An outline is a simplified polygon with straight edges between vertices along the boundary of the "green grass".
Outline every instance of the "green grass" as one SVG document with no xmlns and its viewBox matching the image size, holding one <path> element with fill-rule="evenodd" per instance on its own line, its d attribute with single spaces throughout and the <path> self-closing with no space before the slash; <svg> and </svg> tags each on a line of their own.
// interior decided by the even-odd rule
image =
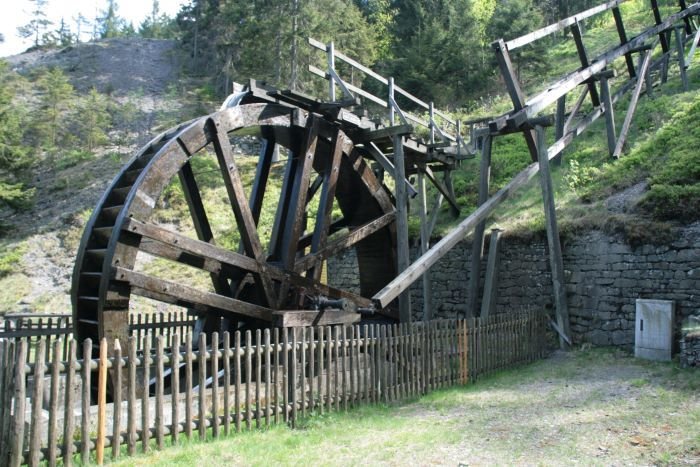
<svg viewBox="0 0 700 467">
<path fill-rule="evenodd" d="M 678 369 L 675 363 L 659 363 L 636 360 L 626 353 L 611 348 L 555 354 L 547 360 L 494 374 L 474 384 L 434 392 L 419 399 L 400 404 L 364 407 L 337 414 L 314 415 L 299 423 L 296 429 L 281 426 L 237 434 L 206 442 L 186 441 L 163 450 L 120 461 L 115 465 L 212 465 L 392 465 L 523 464 L 560 465 L 564 463 L 602 464 L 693 464 L 700 460 L 700 372 Z"/>
</svg>

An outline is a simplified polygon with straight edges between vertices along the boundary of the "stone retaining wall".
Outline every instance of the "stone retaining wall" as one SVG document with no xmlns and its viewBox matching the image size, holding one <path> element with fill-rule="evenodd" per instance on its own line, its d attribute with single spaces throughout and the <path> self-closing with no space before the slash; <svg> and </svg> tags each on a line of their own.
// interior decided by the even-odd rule
<svg viewBox="0 0 700 467">
<path fill-rule="evenodd" d="M 676 324 L 700 309 L 700 222 L 678 230 L 671 244 L 630 246 L 622 239 L 595 230 L 562 241 L 571 327 L 575 343 L 589 342 L 596 345 L 615 345 L 631 348 L 634 342 L 635 300 L 641 298 L 675 300 L 677 313 Z M 545 239 L 529 241 L 516 238 L 505 237 L 501 240 L 496 307 L 496 313 L 506 313 L 511 309 L 553 308 L 551 277 Z M 452 318 L 465 315 L 468 289 L 471 243 L 466 240 L 453 249 L 432 268 L 433 313 L 435 317 Z M 343 255 L 329 261 L 329 281 L 331 285 L 358 291 L 357 267 L 354 253 L 351 249 Z M 411 289 L 414 316 L 419 319 L 422 312 L 422 287 L 419 280 Z M 486 263 L 482 262 L 482 282 Z"/>
</svg>

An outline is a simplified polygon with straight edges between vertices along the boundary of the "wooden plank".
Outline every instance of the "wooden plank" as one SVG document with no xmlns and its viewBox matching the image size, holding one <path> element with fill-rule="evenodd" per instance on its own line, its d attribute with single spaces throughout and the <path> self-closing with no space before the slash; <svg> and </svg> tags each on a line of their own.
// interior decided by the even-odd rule
<svg viewBox="0 0 700 467">
<path fill-rule="evenodd" d="M 362 332 L 363 339 L 362 344 L 363 352 L 364 372 L 363 370 L 364 380 L 363 382 L 364 388 L 363 400 L 365 404 L 370 403 L 370 389 L 372 368 L 371 364 L 370 341 L 369 331 L 370 329 L 368 325 L 364 323 Z"/>
<path fill-rule="evenodd" d="M 326 356 L 326 381 L 325 379 L 326 389 L 325 393 L 326 397 L 326 410 L 329 414 L 332 410 L 332 375 L 334 363 L 333 356 L 333 344 L 332 327 L 324 325 L 326 338 L 325 346 Z"/>
<path fill-rule="evenodd" d="M 556 217 L 556 209 L 549 166 L 549 160 L 546 147 L 544 129 L 538 128 L 538 143 L 541 149 L 539 154 L 540 180 L 544 205 L 546 226 L 554 295 L 558 323 L 567 336 L 571 335 L 568 308 L 566 300 L 566 289 L 564 279 L 563 261 Z M 566 342 L 562 339 L 560 343 L 561 348 L 566 348 Z"/>
<path fill-rule="evenodd" d="M 669 28 L 674 24 L 686 17 L 696 14 L 700 9 L 700 4 L 696 3 L 684 11 L 671 15 L 659 25 L 648 29 L 638 35 L 627 43 L 606 52 L 592 61 L 589 67 L 570 74 L 557 82 L 550 85 L 547 89 L 528 100 L 527 104 L 521 111 L 517 110 L 510 118 L 515 121 L 526 120 L 536 115 L 553 103 L 560 97 L 603 70 L 617 58 L 644 44 L 649 38 Z"/>
<path fill-rule="evenodd" d="M 19 467 L 23 462 L 23 448 L 25 429 L 25 411 L 27 398 L 26 389 L 26 361 L 28 354 L 28 342 L 25 338 L 16 342 L 16 353 L 13 368 L 13 398 L 15 406 L 15 411 L 10 424 L 10 431 L 8 439 L 9 448 L 8 463 L 9 467 Z"/>
<path fill-rule="evenodd" d="M 233 158 L 230 142 L 226 133 L 218 130 L 221 123 L 214 119 L 209 119 L 207 123 L 207 128 L 214 136 L 213 143 L 224 182 L 245 251 L 248 256 L 255 259 L 259 263 L 263 263 L 265 259 L 262 246 L 257 231 L 256 222 L 252 214 L 238 169 Z M 268 306 L 272 306 L 276 301 L 276 296 L 271 281 L 266 274 L 254 274 L 255 281 L 266 299 Z"/>
<path fill-rule="evenodd" d="M 620 9 L 616 7 L 612 9 L 614 18 L 616 25 L 617 30 L 621 45 L 625 45 L 628 41 L 626 32 Z M 632 78 L 636 77 L 636 72 L 633 60 L 631 53 L 624 53 L 626 65 L 628 70 L 629 77 Z"/>
<path fill-rule="evenodd" d="M 245 374 L 246 378 L 245 397 L 245 420 L 246 428 L 249 432 L 251 429 L 252 409 L 251 411 L 251 387 L 253 379 L 252 378 L 252 335 L 250 330 L 246 330 L 245 335 Z"/>
<path fill-rule="evenodd" d="M 165 428 L 164 425 L 164 363 L 164 336 L 160 335 L 156 339 L 155 370 L 155 426 L 156 448 L 161 451 L 164 447 Z"/>
<path fill-rule="evenodd" d="M 141 399 L 141 421 L 141 434 L 142 452 L 145 453 L 149 451 L 150 431 L 150 392 L 149 388 L 150 384 L 151 341 L 148 336 L 144 336 L 142 365 L 143 369 L 143 379 Z"/>
<path fill-rule="evenodd" d="M 460 214 L 460 208 L 458 204 L 450 190 L 438 180 L 429 165 L 424 165 L 423 167 L 419 167 L 419 170 L 423 172 L 434 186 L 436 187 L 438 191 L 448 201 L 453 216 L 456 217 Z"/>
<path fill-rule="evenodd" d="M 647 51 L 644 56 L 638 75 L 637 82 L 633 93 L 631 97 L 627 113 L 617 141 L 613 155 L 614 158 L 619 158 L 623 151 L 626 140 L 636 108 L 642 89 L 644 82 L 644 78 L 649 69 L 649 65 L 651 57 L 651 51 Z"/>
<path fill-rule="evenodd" d="M 61 360 L 61 355 L 62 339 L 58 338 L 53 342 L 53 346 L 50 379 L 49 414 L 48 437 L 48 459 L 49 465 L 56 465 L 57 459 L 58 427 L 57 424 L 58 411 L 59 381 L 59 367 Z"/>
<path fill-rule="evenodd" d="M 410 264 L 408 230 L 408 199 L 405 184 L 396 182 L 395 184 L 396 214 L 396 238 L 397 272 L 400 274 L 407 269 Z M 395 181 L 400 181 L 405 179 L 405 166 L 403 144 L 403 137 L 394 137 L 393 145 L 394 147 Z M 399 316 L 401 322 L 411 322 L 411 301 L 409 292 L 398 294 L 399 302 Z"/>
<path fill-rule="evenodd" d="M 34 365 L 33 380 L 34 384 L 31 401 L 30 432 L 28 465 L 35 466 L 39 464 L 41 452 L 41 439 L 42 423 L 41 419 L 43 395 L 44 379 L 45 368 L 46 338 L 40 338 L 36 352 L 36 360 Z"/>
<path fill-rule="evenodd" d="M 333 393 L 334 397 L 334 408 L 337 413 L 340 409 L 340 365 L 340 345 L 341 341 L 340 336 L 340 326 L 334 326 L 334 339 L 333 343 L 334 359 L 334 389 Z"/>
<path fill-rule="evenodd" d="M 96 450 L 96 461 L 98 465 L 104 464 L 104 452 L 106 437 L 106 406 L 107 384 L 108 348 L 107 339 L 103 337 L 100 341 L 98 367 L 98 388 L 97 403 L 98 407 L 97 424 L 97 436 L 95 444 Z"/>
<path fill-rule="evenodd" d="M 299 336 L 300 356 L 299 378 L 300 382 L 299 386 L 300 392 L 300 401 L 301 417 L 306 419 L 307 395 L 307 374 L 306 370 L 307 358 L 307 327 L 302 327 L 298 329 Z"/>
<path fill-rule="evenodd" d="M 616 143 L 616 132 L 614 116 L 614 109 L 611 96 L 608 78 L 603 76 L 600 81 L 601 85 L 601 99 L 605 116 L 607 141 L 610 157 L 614 154 Z M 561 134 L 557 139 L 561 138 Z"/>
<path fill-rule="evenodd" d="M 629 0 L 612 0 L 579 13 L 573 16 L 563 19 L 558 22 L 511 40 L 507 42 L 507 48 L 512 51 L 547 36 L 563 30 L 579 21 L 582 21 L 587 18 L 597 15 L 610 9 L 615 8 Z"/>
<path fill-rule="evenodd" d="M 206 380 L 207 366 L 206 362 L 207 356 L 207 335 L 204 333 L 200 333 L 198 337 L 197 361 L 198 377 L 197 381 L 198 391 L 198 419 L 197 423 L 198 427 L 198 432 L 200 441 L 204 441 L 206 438 L 207 420 L 207 413 Z"/>
<path fill-rule="evenodd" d="M 504 187 L 495 194 L 485 203 L 478 208 L 449 233 L 444 237 L 426 253 L 413 262 L 407 269 L 371 298 L 378 308 L 384 308 L 396 297 L 420 277 L 424 271 L 432 266 L 458 243 L 480 222 L 485 219 L 496 207 L 537 174 L 539 169 L 537 164 L 532 164 L 517 175 Z"/>
<path fill-rule="evenodd" d="M 114 267 L 112 275 L 116 280 L 128 282 L 132 287 L 132 293 L 139 295 L 156 294 L 167 302 L 202 310 L 222 311 L 268 321 L 272 320 L 272 313 L 270 309 L 217 294 L 203 291 L 171 281 L 160 279 L 120 267 Z"/>
<path fill-rule="evenodd" d="M 230 398 L 231 394 L 231 366 L 230 364 L 231 354 L 230 333 L 226 330 L 223 334 L 222 346 L 223 384 L 223 415 L 224 435 L 227 436 L 231 434 L 231 402 Z"/>
<path fill-rule="evenodd" d="M 267 327 L 264 331 L 263 353 L 264 351 L 264 365 L 265 373 L 264 377 L 265 383 L 265 426 L 269 428 L 271 419 L 271 403 L 272 399 L 271 394 L 271 350 L 270 331 Z"/>
<path fill-rule="evenodd" d="M 315 329 L 310 326 L 308 334 L 308 350 L 309 372 L 309 381 L 308 385 L 309 389 L 309 409 L 312 413 L 315 408 L 315 390 L 314 392 L 315 376 Z"/>
<path fill-rule="evenodd" d="M 657 0 L 651 0 L 651 6 L 655 21 L 657 26 L 662 23 L 662 19 Z M 665 53 L 669 51 L 669 43 L 663 31 L 659 32 L 659 39 L 661 44 L 662 50 Z"/>
<path fill-rule="evenodd" d="M 317 354 L 316 359 L 318 371 L 317 372 L 317 385 L 318 409 L 321 416 L 324 412 L 325 406 L 325 400 L 324 387 L 325 389 L 324 378 L 328 378 L 328 371 L 325 370 L 324 360 L 325 352 L 325 347 L 324 334 L 325 326 L 321 325 L 316 328 L 317 336 L 317 344 L 316 348 Z"/>
<path fill-rule="evenodd" d="M 355 407 L 355 375 L 357 364 L 355 353 L 355 329 L 352 325 L 347 327 L 349 334 L 348 351 L 349 395 L 349 404 L 350 408 Z"/>
<path fill-rule="evenodd" d="M 170 351 L 171 353 L 170 367 L 171 383 L 171 395 L 170 399 L 171 411 L 171 426 L 170 431 L 172 444 L 177 445 L 179 441 L 180 425 L 180 412 L 179 408 L 180 388 L 180 363 L 181 359 L 180 348 L 180 332 L 175 332 L 172 339 Z"/>
<path fill-rule="evenodd" d="M 586 68 L 590 65 L 584 42 L 583 41 L 581 27 L 577 18 L 570 28 L 576 47 L 580 62 L 581 62 L 582 68 Z M 587 85 L 593 106 L 596 107 L 600 105 L 600 98 L 594 81 L 588 81 Z"/>
<path fill-rule="evenodd" d="M 342 237 L 330 243 L 324 248 L 320 249 L 318 252 L 306 255 L 295 262 L 294 270 L 298 273 L 303 272 L 308 270 L 325 259 L 353 246 L 357 243 L 375 233 L 395 221 L 396 216 L 395 212 L 389 212 L 361 226 L 348 233 Z"/>
<path fill-rule="evenodd" d="M 490 244 L 487 263 L 484 289 L 480 317 L 487 318 L 495 312 L 498 271 L 499 265 L 499 242 L 501 234 L 501 229 L 494 228 L 491 232 Z"/>
<path fill-rule="evenodd" d="M 347 337 L 346 326 L 340 326 L 342 337 L 336 344 L 340 346 L 341 366 L 341 393 L 340 397 L 342 401 L 343 410 L 347 413 L 348 407 L 348 377 L 347 379 L 348 367 L 347 342 Z"/>
<path fill-rule="evenodd" d="M 477 308 L 480 284 L 481 268 L 481 263 L 483 256 L 484 234 L 486 223 L 485 217 L 475 228 L 472 242 L 471 263 L 469 279 L 469 290 L 466 314 L 467 317 L 475 316 Z M 489 135 L 483 137 L 482 147 L 482 151 L 479 172 L 479 186 L 477 206 L 482 206 L 489 198 L 492 143 L 493 138 Z"/>
<path fill-rule="evenodd" d="M 316 253 L 325 248 L 328 238 L 337 183 L 340 170 L 340 164 L 346 137 L 338 130 L 334 135 L 331 143 L 332 151 L 330 162 L 322 175 L 323 179 L 323 186 L 318 206 L 314 232 L 311 244 L 311 253 Z M 315 281 L 319 281 L 321 277 L 322 267 L 322 258 L 313 268 L 309 270 L 307 277 L 312 277 Z"/>
<path fill-rule="evenodd" d="M 309 310 L 282 310 L 273 313 L 273 322 L 275 326 L 285 328 L 308 326 L 344 324 L 352 324 L 360 321 L 361 315 L 357 313 L 337 310 L 323 310 L 319 311 Z"/>
<path fill-rule="evenodd" d="M 111 448 L 111 456 L 113 460 L 119 458 L 121 447 L 121 408 L 123 399 L 122 394 L 123 387 L 122 370 L 122 351 L 119 339 L 115 339 L 113 343 L 113 359 L 111 377 L 112 377 L 113 397 L 112 433 Z"/>
<path fill-rule="evenodd" d="M 279 382 L 280 366 L 280 360 L 281 356 L 280 349 L 279 328 L 273 328 L 274 354 L 273 353 L 274 376 L 274 422 L 275 424 L 279 423 L 279 415 L 280 411 L 279 398 L 280 380 Z"/>
<path fill-rule="evenodd" d="M 185 341 L 185 424 L 185 434 L 189 442 L 192 438 L 193 422 L 193 356 L 192 347 L 193 333 L 187 333 Z"/>
<path fill-rule="evenodd" d="M 297 360 L 298 334 L 297 329 L 291 329 L 290 331 L 292 339 L 291 344 L 290 380 L 288 388 L 290 393 L 291 415 L 289 422 L 292 428 L 295 428 L 297 417 L 297 386 L 298 378 L 297 369 L 298 371 Z"/>
<path fill-rule="evenodd" d="M 241 431 L 241 403 L 240 399 L 241 387 L 241 335 L 240 331 L 236 331 L 234 335 L 234 367 L 235 379 L 234 394 L 235 416 L 235 431 L 240 434 Z"/>
<path fill-rule="evenodd" d="M 261 381 L 262 372 L 261 368 L 262 360 L 262 351 L 261 346 L 262 342 L 260 329 L 256 329 L 255 334 L 255 412 L 256 428 L 261 429 L 261 419 L 262 415 L 261 404 L 261 387 L 262 379 Z"/>
<path fill-rule="evenodd" d="M 282 363 L 283 367 L 282 371 L 283 377 L 282 392 L 283 390 L 283 418 L 286 423 L 289 423 L 289 407 L 288 403 L 290 391 L 289 374 L 288 352 L 289 342 L 289 330 L 282 329 L 283 337 Z"/>
<path fill-rule="evenodd" d="M 674 31 L 676 47 L 678 57 L 679 69 L 681 80 L 683 86 L 683 90 L 687 92 L 689 88 L 688 82 L 687 71 L 687 66 L 685 62 L 685 55 L 684 44 L 685 42 L 682 38 L 682 32 L 680 27 L 675 27 Z M 649 88 L 647 88 L 647 93 L 649 92 Z"/>
<path fill-rule="evenodd" d="M 219 390 L 219 354 L 219 336 L 218 332 L 213 332 L 211 339 L 211 347 L 212 347 L 210 360 L 211 370 L 211 399 L 212 403 L 211 407 L 212 430 L 212 437 L 217 439 L 220 435 L 220 420 L 219 415 L 220 411 Z"/>
<path fill-rule="evenodd" d="M 74 411 L 75 399 L 75 393 L 74 388 L 76 381 L 77 355 L 77 340 L 70 338 L 67 360 L 68 360 L 65 382 L 66 391 L 65 394 L 64 417 L 63 444 L 63 463 L 65 467 L 71 467 L 73 462 L 75 423 Z"/>
</svg>

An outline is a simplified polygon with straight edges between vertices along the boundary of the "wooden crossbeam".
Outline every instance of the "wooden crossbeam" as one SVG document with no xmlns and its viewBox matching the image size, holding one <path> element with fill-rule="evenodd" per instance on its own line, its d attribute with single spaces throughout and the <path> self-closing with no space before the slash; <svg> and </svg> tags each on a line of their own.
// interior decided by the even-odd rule
<svg viewBox="0 0 700 467">
<path fill-rule="evenodd" d="M 346 298 L 361 306 L 367 307 L 372 304 L 369 300 L 358 295 L 328 286 L 310 278 L 304 277 L 297 272 L 284 270 L 269 263 L 262 264 L 249 257 L 169 230 L 154 224 L 145 223 L 135 219 L 128 219 L 123 229 L 146 238 L 141 243 L 141 251 L 209 271 L 220 271 L 230 268 L 237 268 L 255 274 L 265 274 L 270 278 L 277 281 L 287 280 L 292 284 L 306 288 L 309 292 L 313 292 L 334 298 Z M 323 259 L 316 259 L 320 261 L 326 258 L 320 255 Z M 222 295 L 228 297 L 228 293 Z"/>
<path fill-rule="evenodd" d="M 614 158 L 619 158 L 623 151 L 626 140 L 636 108 L 644 83 L 644 78 L 649 69 L 649 66 L 651 58 L 651 51 L 647 51 L 639 71 L 636 86 L 632 95 L 626 116 L 617 141 L 613 155 Z"/>
<path fill-rule="evenodd" d="M 120 267 L 112 267 L 112 279 L 127 282 L 131 287 L 132 293 L 149 297 L 156 297 L 165 302 L 187 307 L 202 311 L 220 311 L 267 321 L 272 321 L 272 310 L 267 308 L 209 292 L 203 291 L 171 281 L 161 279 Z"/>
<path fill-rule="evenodd" d="M 458 216 L 460 212 L 460 208 L 453 196 L 447 188 L 437 179 L 430 166 L 426 165 L 422 167 L 418 167 L 420 172 L 424 173 L 429 180 L 437 189 L 444 197 L 450 205 L 451 211 L 454 217 Z"/>
<path fill-rule="evenodd" d="M 314 311 L 304 310 L 284 310 L 273 313 L 273 322 L 275 326 L 284 328 L 297 327 L 344 325 L 348 325 L 356 323 L 360 321 L 361 317 L 360 313 L 356 313 L 334 310 Z"/>
</svg>

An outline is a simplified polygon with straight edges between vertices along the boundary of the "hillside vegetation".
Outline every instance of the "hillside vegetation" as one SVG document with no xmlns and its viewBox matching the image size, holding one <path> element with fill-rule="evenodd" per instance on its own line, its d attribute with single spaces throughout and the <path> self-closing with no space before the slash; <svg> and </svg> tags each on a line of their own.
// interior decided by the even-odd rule
<svg viewBox="0 0 700 467">
<path fill-rule="evenodd" d="M 215 3 L 194 1 L 165 32 L 176 39 L 147 39 L 129 34 L 61 47 L 49 43 L 0 63 L 0 229 L 0 312 L 24 310 L 66 311 L 73 262 L 82 229 L 95 203 L 124 162 L 151 137 L 175 124 L 216 110 L 231 81 L 260 76 L 284 87 L 293 75 L 287 56 L 251 43 L 254 32 L 269 32 L 282 19 L 261 16 L 267 7 L 251 12 L 237 2 Z M 676 64 L 672 62 L 669 83 L 654 90 L 654 99 L 641 99 L 623 158 L 614 162 L 608 155 L 602 119 L 565 151 L 561 166 L 552 168 L 562 235 L 593 228 L 621 234 L 632 244 L 665 240 L 679 224 L 700 221 L 700 152 L 700 133 L 695 123 L 700 113 L 700 74 L 694 65 L 689 69 L 690 91 L 682 92 Z M 369 1 L 346 3 L 350 20 L 367 22 L 363 41 L 334 28 L 321 28 L 325 17 L 313 15 L 326 2 L 299 2 L 305 10 L 296 13 L 300 28 L 294 32 L 280 25 L 275 37 L 286 53 L 296 37 L 299 71 L 310 58 L 301 34 L 338 42 L 338 49 L 362 60 L 375 59 L 375 68 L 425 99 L 449 104 L 456 119 L 498 114 L 510 109 L 509 99 L 502 95 L 488 44 L 490 38 L 511 37 L 551 20 L 552 11 L 576 11 L 597 2 L 540 2 L 536 8 L 530 0 L 475 1 L 458 14 L 482 20 L 477 36 L 465 34 L 471 42 L 458 45 L 477 54 L 455 56 L 454 70 L 419 76 L 411 73 L 431 69 L 434 53 L 458 34 L 461 22 L 444 23 L 460 2 L 443 2 L 434 10 L 422 10 L 413 2 Z M 539 49 L 525 51 L 514 57 L 529 94 L 577 66 L 572 40 L 556 36 Z M 217 240 L 225 247 L 237 249 L 238 234 L 214 157 L 201 157 L 195 167 Z M 539 183 L 535 179 L 488 221 L 506 230 L 507 235 L 541 235 L 544 228 Z M 493 193 L 531 162 L 521 134 L 495 139 L 491 185 Z M 189 235 L 193 230 L 181 188 L 173 182 L 159 202 L 155 214 L 159 222 Z M 462 217 L 472 212 L 477 200 L 478 159 L 463 162 L 453 177 Z M 184 266 L 178 270 L 150 257 L 138 263 L 138 268 L 205 288 L 207 275 Z M 587 24 L 586 40 L 592 57 L 616 39 L 612 18 Z M 649 22 L 648 3 L 634 0 L 622 5 L 630 35 Z M 245 140 L 236 152 L 248 190 L 252 181 L 256 152 Z M 436 235 L 446 233 L 459 219 L 452 218 L 444 206 Z M 245 27 L 226 31 L 224 19 L 252 15 Z M 261 221 L 263 236 L 271 224 L 274 196 L 270 196 Z M 310 92 L 324 84 L 299 74 L 297 87 Z M 221 33 L 210 41 L 201 35 L 197 52 L 192 50 L 195 28 L 209 24 L 211 29 L 196 29 L 198 34 Z M 416 24 L 424 24 L 427 31 L 444 31 L 439 35 L 410 35 Z M 624 99 L 615 107 L 619 129 L 628 103 Z M 281 166 L 274 167 L 270 188 L 278 190 Z M 523 10 L 534 11 L 526 23 L 515 19 Z M 455 79 L 456 75 L 480 81 L 478 87 Z M 414 236 L 418 230 L 416 215 L 410 221 Z M 227 58 L 217 55 L 223 51 L 241 52 Z M 407 57 L 418 60 L 410 69 L 405 67 Z M 678 6 L 673 2 L 664 2 L 665 11 Z M 240 45 L 226 48 L 223 39 Z"/>
</svg>

